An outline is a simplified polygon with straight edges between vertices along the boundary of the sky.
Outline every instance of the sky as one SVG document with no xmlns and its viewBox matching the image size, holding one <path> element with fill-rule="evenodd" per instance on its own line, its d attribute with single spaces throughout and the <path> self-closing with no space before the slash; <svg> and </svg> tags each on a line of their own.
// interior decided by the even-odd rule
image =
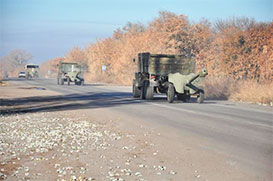
<svg viewBox="0 0 273 181">
<path fill-rule="evenodd" d="M 0 0 L 0 57 L 5 56 L 14 49 L 21 49 L 33 55 L 32 63 L 41 63 L 50 59 L 63 56 L 75 46 L 83 48 L 97 41 L 111 36 L 114 30 L 121 28 L 128 22 L 147 24 L 157 17 L 159 11 L 167 11 L 188 16 L 189 20 L 197 22 L 203 18 L 207 19 L 213 23 L 218 19 L 226 19 L 232 17 L 244 17 L 253 18 L 257 21 L 268 22 L 272 22 L 273 18 L 273 0 L 175 0 Z"/>
</svg>

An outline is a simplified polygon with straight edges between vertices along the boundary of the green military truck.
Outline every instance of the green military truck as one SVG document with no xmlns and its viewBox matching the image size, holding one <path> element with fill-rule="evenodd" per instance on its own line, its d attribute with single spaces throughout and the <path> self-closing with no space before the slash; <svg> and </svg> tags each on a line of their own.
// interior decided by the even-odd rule
<svg viewBox="0 0 273 181">
<path fill-rule="evenodd" d="M 137 98 L 146 99 L 153 99 L 154 93 L 166 93 L 168 102 L 171 103 L 174 101 L 175 97 L 179 100 L 186 102 L 190 100 L 191 96 L 196 95 L 198 103 L 202 103 L 204 99 L 204 90 L 198 86 L 203 78 L 208 74 L 206 68 L 197 74 L 195 74 L 195 62 L 193 58 L 180 55 L 151 54 L 149 53 L 138 53 L 138 72 L 135 72 L 135 77 L 133 81 L 133 97 Z"/>
<path fill-rule="evenodd" d="M 32 64 L 28 64 L 26 65 L 25 66 L 25 71 L 26 69 L 25 75 L 26 73 L 25 78 L 30 79 L 40 78 L 39 77 L 39 65 Z"/>
<path fill-rule="evenodd" d="M 80 64 L 76 63 L 65 62 L 61 62 L 57 65 L 58 69 L 57 80 L 57 84 L 64 85 L 64 81 L 65 83 L 66 81 L 69 86 L 71 82 L 74 82 L 76 86 L 77 85 L 84 85 L 83 71 L 83 67 Z"/>
</svg>

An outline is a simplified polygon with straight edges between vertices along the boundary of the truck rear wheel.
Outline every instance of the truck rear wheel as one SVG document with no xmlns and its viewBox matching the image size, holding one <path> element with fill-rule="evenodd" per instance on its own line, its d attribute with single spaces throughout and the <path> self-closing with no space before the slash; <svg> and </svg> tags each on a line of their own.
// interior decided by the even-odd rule
<svg viewBox="0 0 273 181">
<path fill-rule="evenodd" d="M 149 81 L 145 80 L 143 83 L 142 87 L 141 88 L 140 98 L 142 99 L 146 99 L 146 96 L 147 88 L 149 85 Z"/>
<path fill-rule="evenodd" d="M 154 87 L 150 86 L 148 88 L 147 86 L 146 95 L 146 99 L 151 100 L 153 99 L 154 89 Z"/>
<path fill-rule="evenodd" d="M 171 84 L 169 84 L 167 94 L 167 99 L 169 103 L 173 103 L 175 94 L 174 86 Z"/>
<path fill-rule="evenodd" d="M 132 86 L 133 96 L 135 98 L 139 98 L 141 93 L 141 89 L 140 91 L 138 87 L 136 87 L 135 80 L 133 80 L 133 88 Z"/>
</svg>

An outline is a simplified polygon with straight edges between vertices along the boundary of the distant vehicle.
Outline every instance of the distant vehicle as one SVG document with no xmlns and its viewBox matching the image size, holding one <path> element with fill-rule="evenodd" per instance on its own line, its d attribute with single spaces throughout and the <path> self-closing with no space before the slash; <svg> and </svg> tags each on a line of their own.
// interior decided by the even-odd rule
<svg viewBox="0 0 273 181">
<path fill-rule="evenodd" d="M 7 79 L 8 78 L 8 74 L 6 72 L 3 76 L 3 79 Z"/>
<path fill-rule="evenodd" d="M 32 64 L 29 64 L 25 65 L 26 74 L 26 78 L 28 79 L 39 78 L 39 65 Z"/>
<path fill-rule="evenodd" d="M 26 78 L 26 73 L 24 72 L 19 72 L 18 77 L 19 78 Z"/>
<path fill-rule="evenodd" d="M 197 95 L 197 103 L 202 103 L 204 99 L 204 90 L 198 86 L 202 79 L 208 74 L 206 68 L 197 74 L 195 74 L 195 62 L 192 57 L 188 57 L 180 55 L 167 55 L 161 54 L 139 53 L 138 56 L 138 72 L 135 73 L 135 78 L 133 81 L 133 96 L 137 98 L 138 96 L 142 99 L 153 99 L 154 93 L 166 93 L 168 102 L 172 103 L 177 95 L 177 100 L 181 100 L 185 102 L 189 101 L 192 95 Z"/>
<path fill-rule="evenodd" d="M 58 65 L 58 71 L 57 80 L 57 84 L 64 85 L 64 82 L 67 82 L 68 85 L 70 85 L 70 82 L 74 82 L 76 86 L 77 85 L 84 85 L 83 71 L 83 67 L 80 64 L 76 63 L 64 62 L 60 62 Z"/>
</svg>

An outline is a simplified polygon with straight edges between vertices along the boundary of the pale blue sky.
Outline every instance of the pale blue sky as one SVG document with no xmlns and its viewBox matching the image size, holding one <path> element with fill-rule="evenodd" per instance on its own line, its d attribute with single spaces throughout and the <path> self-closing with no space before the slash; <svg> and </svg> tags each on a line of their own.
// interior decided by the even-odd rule
<svg viewBox="0 0 273 181">
<path fill-rule="evenodd" d="M 39 63 L 55 57 L 62 56 L 75 46 L 83 47 L 94 41 L 111 36 L 114 30 L 122 27 L 128 22 L 140 22 L 145 24 L 150 22 L 157 16 L 159 11 L 165 10 L 179 14 L 184 14 L 192 21 L 197 21 L 203 18 L 207 18 L 212 22 L 218 19 L 225 19 L 233 16 L 237 17 L 241 16 L 253 18 L 257 21 L 264 21 L 269 22 L 273 20 L 273 7 L 272 0 L 176 0 L 136 0 L 138 1 L 128 0 L 0 0 L 0 57 L 7 55 L 12 49 L 23 49 L 30 53 L 34 56 L 33 63 Z"/>
</svg>

